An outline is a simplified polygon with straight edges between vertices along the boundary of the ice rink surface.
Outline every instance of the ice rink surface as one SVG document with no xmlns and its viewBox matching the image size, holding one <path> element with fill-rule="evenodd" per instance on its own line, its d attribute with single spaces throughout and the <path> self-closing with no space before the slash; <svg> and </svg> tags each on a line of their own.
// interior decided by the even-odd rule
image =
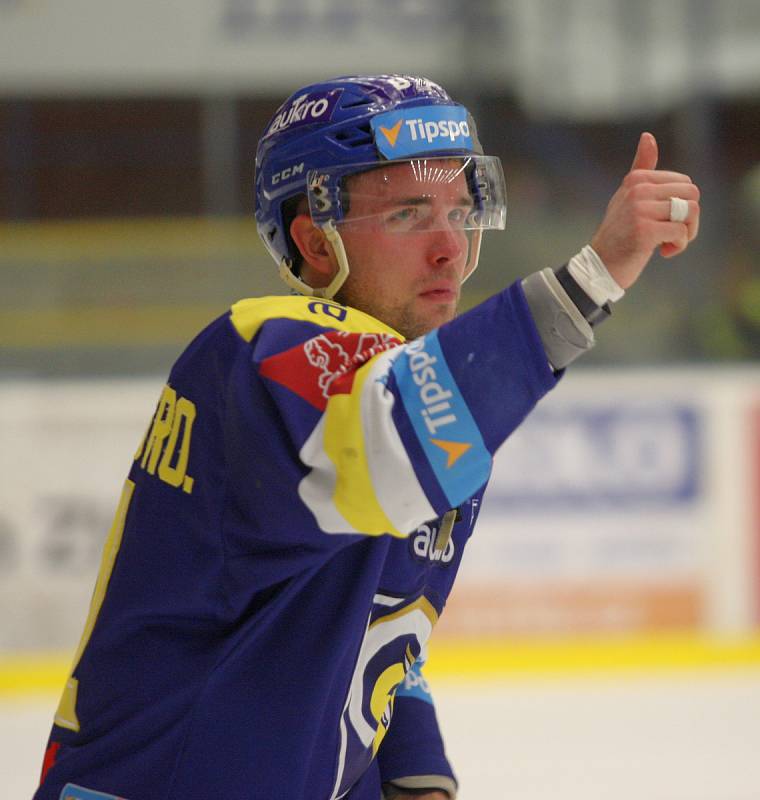
<svg viewBox="0 0 760 800">
<path fill-rule="evenodd" d="M 539 680 L 522 678 L 487 682 L 441 681 L 433 688 L 450 755 L 461 783 L 460 800 L 750 800 L 760 800 L 760 669 L 703 671 L 599 677 L 553 677 Z M 28 800 L 37 781 L 44 745 L 57 698 L 53 696 L 0 700 L 0 769 L 3 800 Z"/>
</svg>

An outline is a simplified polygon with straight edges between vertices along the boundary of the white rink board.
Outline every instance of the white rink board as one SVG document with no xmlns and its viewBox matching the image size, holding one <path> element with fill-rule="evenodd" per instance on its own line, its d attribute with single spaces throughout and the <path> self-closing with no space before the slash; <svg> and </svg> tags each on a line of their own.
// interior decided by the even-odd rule
<svg viewBox="0 0 760 800">
<path fill-rule="evenodd" d="M 460 782 L 459 800 L 482 800 L 489 798 L 529 800 L 757 800 L 760 775 L 757 743 L 760 739 L 760 671 L 733 673 L 657 675 L 599 680 L 577 678 L 546 681 L 457 684 L 441 683 L 433 687 L 448 754 Z M 25 800 L 36 786 L 56 696 L 29 701 L 0 701 L 0 768 L 4 799 Z"/>
<path fill-rule="evenodd" d="M 36 649 L 74 649 L 81 633 L 100 560 L 100 555 L 132 457 L 153 413 L 162 385 L 160 378 L 143 381 L 11 382 L 0 385 L 0 609 L 14 608 L 14 614 L 3 613 L 0 628 L 0 651 Z"/>
<path fill-rule="evenodd" d="M 457 632 L 456 608 L 470 587 L 485 586 L 524 592 L 536 587 L 577 583 L 607 590 L 617 582 L 633 594 L 649 584 L 686 586 L 698 599 L 696 626 L 720 631 L 749 631 L 756 622 L 755 532 L 757 427 L 760 405 L 760 371 L 695 371 L 572 371 L 498 454 L 481 517 L 441 627 Z M 79 637 L 105 538 L 121 486 L 161 393 L 161 378 L 136 381 L 0 382 L 0 608 L 15 610 L 1 615 L 0 651 L 72 649 Z M 549 606 L 511 621 L 513 627 L 559 628 Z M 637 621 L 622 606 L 606 618 L 605 629 L 635 629 Z"/>
<path fill-rule="evenodd" d="M 443 625 L 452 635 L 621 630 L 705 629 L 725 631 L 747 631 L 757 624 L 757 479 L 759 372 L 710 370 L 605 370 L 570 373 L 499 450 L 476 533 L 470 543 Z M 500 599 L 499 620 L 486 620 L 489 608 Z"/>
</svg>

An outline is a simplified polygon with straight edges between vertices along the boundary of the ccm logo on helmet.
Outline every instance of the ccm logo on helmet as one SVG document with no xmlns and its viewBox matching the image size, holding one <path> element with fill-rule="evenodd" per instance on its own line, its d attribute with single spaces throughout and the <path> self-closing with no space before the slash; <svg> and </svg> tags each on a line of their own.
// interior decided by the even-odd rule
<svg viewBox="0 0 760 800">
<path fill-rule="evenodd" d="M 272 175 L 271 183 L 274 185 L 278 184 L 282 180 L 286 180 L 290 178 L 303 173 L 305 166 L 305 162 L 301 162 L 300 164 L 288 167 Z"/>
</svg>

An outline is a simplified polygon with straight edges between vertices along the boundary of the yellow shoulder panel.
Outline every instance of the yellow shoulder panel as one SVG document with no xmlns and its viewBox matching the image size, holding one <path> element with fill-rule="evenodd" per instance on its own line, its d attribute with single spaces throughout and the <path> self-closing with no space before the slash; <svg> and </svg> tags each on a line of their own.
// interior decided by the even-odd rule
<svg viewBox="0 0 760 800">
<path fill-rule="evenodd" d="M 403 337 L 390 327 L 364 312 L 327 300 L 302 296 L 269 296 L 260 298 L 244 299 L 234 304 L 231 309 L 231 321 L 241 337 L 246 341 L 250 342 L 265 322 L 274 319 L 287 319 L 311 322 L 324 328 L 335 329 L 352 333 L 387 333 L 403 341 Z"/>
</svg>

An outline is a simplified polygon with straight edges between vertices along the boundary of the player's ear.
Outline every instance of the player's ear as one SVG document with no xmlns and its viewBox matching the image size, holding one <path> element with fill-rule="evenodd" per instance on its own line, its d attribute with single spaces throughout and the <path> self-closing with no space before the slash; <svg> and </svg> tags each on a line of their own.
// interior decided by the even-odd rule
<svg viewBox="0 0 760 800">
<path fill-rule="evenodd" d="M 308 213 L 302 213 L 295 216 L 290 226 L 290 233 L 293 240 L 304 260 L 304 268 L 308 265 L 318 276 L 330 278 L 335 270 L 335 265 L 332 250 L 323 231 L 313 224 L 311 217 Z"/>
</svg>

